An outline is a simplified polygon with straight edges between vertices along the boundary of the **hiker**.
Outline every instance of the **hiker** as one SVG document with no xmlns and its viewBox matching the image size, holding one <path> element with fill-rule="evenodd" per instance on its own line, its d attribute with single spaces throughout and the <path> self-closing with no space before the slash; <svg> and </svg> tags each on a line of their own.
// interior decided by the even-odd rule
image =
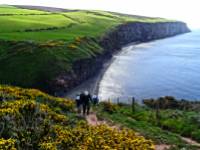
<svg viewBox="0 0 200 150">
<path fill-rule="evenodd" d="M 91 96 L 88 91 L 86 91 L 82 94 L 81 95 L 81 99 L 83 107 L 83 114 L 84 116 L 87 112 L 87 115 L 89 115 L 90 108 L 90 104 L 92 100 Z"/>
<path fill-rule="evenodd" d="M 81 111 L 81 106 L 82 102 L 81 101 L 80 94 L 77 94 L 76 96 L 76 100 L 75 98 L 76 102 L 77 111 L 80 115 Z"/>
<path fill-rule="evenodd" d="M 97 95 L 94 94 L 92 97 L 92 101 L 95 107 L 99 102 L 99 99 Z"/>
</svg>

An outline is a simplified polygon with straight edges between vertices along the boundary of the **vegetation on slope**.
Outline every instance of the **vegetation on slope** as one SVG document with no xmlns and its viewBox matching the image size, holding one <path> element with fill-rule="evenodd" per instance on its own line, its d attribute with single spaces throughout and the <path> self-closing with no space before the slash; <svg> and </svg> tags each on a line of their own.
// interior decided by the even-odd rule
<svg viewBox="0 0 200 150">
<path fill-rule="evenodd" d="M 1 68 L 0 77 L 0 83 L 8 84 L 20 85 L 24 87 L 36 87 L 42 89 L 48 89 L 47 84 L 49 82 L 53 79 L 60 74 L 70 72 L 73 62 L 74 62 L 80 59 L 86 59 L 92 57 L 102 52 L 102 48 L 97 44 L 95 39 L 87 38 L 77 38 L 75 41 L 68 44 L 64 42 L 56 41 L 51 41 L 44 43 L 38 44 L 27 42 L 0 42 L 0 64 Z"/>
<path fill-rule="evenodd" d="M 72 100 L 53 97 L 34 89 L 24 89 L 16 87 L 6 86 L 0 86 L 0 149 L 9 150 L 23 149 L 36 150 L 73 150 L 77 149 L 84 150 L 102 149 L 106 150 L 111 149 L 123 149 L 127 148 L 132 149 L 140 149 L 153 150 L 154 148 L 152 141 L 144 139 L 144 137 L 136 135 L 134 131 L 127 129 L 118 130 L 110 128 L 106 125 L 93 126 L 87 125 L 83 118 L 82 119 L 76 116 L 74 110 L 74 103 Z"/>
<path fill-rule="evenodd" d="M 168 108 L 161 107 L 160 109 L 154 109 L 158 107 L 151 108 L 146 106 L 136 105 L 133 113 L 132 108 L 130 105 L 121 104 L 117 105 L 118 104 L 112 104 L 108 102 L 102 102 L 99 106 L 97 110 L 98 112 L 98 116 L 103 119 L 107 118 L 109 120 L 114 121 L 114 123 L 118 123 L 124 126 L 132 129 L 140 133 L 144 136 L 153 140 L 158 144 L 166 144 L 171 145 L 171 149 L 176 149 L 178 150 L 182 148 L 190 149 L 199 149 L 199 146 L 192 146 L 186 143 L 181 137 L 187 137 L 200 142 L 199 137 L 199 132 L 200 128 L 199 123 L 199 109 L 194 110 L 194 107 L 198 105 L 199 107 L 199 102 L 178 101 L 171 97 L 160 98 L 163 99 L 159 103 Z M 185 108 L 187 107 L 187 109 L 182 109 L 179 107 L 171 107 L 178 103 Z M 146 104 L 149 106 L 152 100 L 146 100 Z M 154 104 L 160 100 L 153 100 Z"/>
<path fill-rule="evenodd" d="M 78 60 L 93 58 L 103 53 L 103 49 L 98 44 L 99 40 L 98 39 L 117 26 L 124 23 L 137 21 L 142 22 L 162 22 L 167 20 L 156 18 L 150 18 L 144 17 L 123 15 L 115 13 L 99 11 L 83 11 L 83 10 L 64 12 L 48 12 L 41 10 L 30 10 L 28 6 L 24 6 L 23 9 L 12 6 L 0 5 L 0 66 L 1 70 L 0 75 L 0 84 L 6 84 L 17 85 L 25 87 L 35 87 L 50 92 L 49 87 L 58 75 L 67 74 L 71 73 L 72 68 L 72 64 Z"/>
</svg>

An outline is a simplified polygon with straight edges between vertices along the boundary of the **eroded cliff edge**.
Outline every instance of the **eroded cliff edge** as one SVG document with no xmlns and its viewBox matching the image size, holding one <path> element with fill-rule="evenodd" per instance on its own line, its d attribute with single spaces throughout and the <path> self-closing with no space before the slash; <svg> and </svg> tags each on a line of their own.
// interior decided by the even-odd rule
<svg viewBox="0 0 200 150">
<path fill-rule="evenodd" d="M 187 26 L 184 22 L 169 22 L 151 23 L 136 22 L 132 23 L 127 23 L 119 26 L 105 35 L 104 37 L 97 39 L 97 43 L 103 48 L 103 53 L 91 58 L 79 60 L 74 63 L 71 71 L 66 73 L 61 74 L 48 84 L 46 91 L 52 94 L 61 96 L 69 90 L 75 87 L 87 79 L 97 74 L 101 69 L 104 63 L 105 62 L 110 59 L 115 52 L 120 50 L 124 46 L 130 43 L 135 42 L 145 42 L 153 40 L 165 38 L 185 33 L 190 32 L 189 28 Z"/>
</svg>

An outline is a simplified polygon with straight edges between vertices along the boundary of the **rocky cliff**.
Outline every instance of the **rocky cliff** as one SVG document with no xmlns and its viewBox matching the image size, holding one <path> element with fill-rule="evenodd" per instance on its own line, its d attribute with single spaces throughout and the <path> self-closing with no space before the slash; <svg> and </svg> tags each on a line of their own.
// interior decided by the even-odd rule
<svg viewBox="0 0 200 150">
<path fill-rule="evenodd" d="M 157 39 L 160 39 L 173 36 L 180 34 L 186 33 L 190 31 L 185 23 L 181 22 L 169 22 L 153 23 L 149 23 L 136 22 L 132 23 L 127 23 L 119 26 L 105 35 L 105 36 L 100 39 L 98 39 L 98 44 L 104 49 L 103 53 L 98 55 L 95 57 L 88 59 L 81 60 L 77 61 L 73 64 L 73 68 L 71 72 L 66 73 L 62 74 L 55 79 L 50 84 L 48 92 L 53 93 L 60 96 L 61 95 L 65 92 L 66 92 L 70 89 L 78 85 L 85 80 L 93 76 L 99 72 L 102 67 L 104 62 L 112 57 L 113 53 L 120 50 L 123 46 L 132 42 L 145 42 Z"/>
<path fill-rule="evenodd" d="M 102 47 L 107 50 L 112 50 L 121 49 L 121 47 L 132 42 L 145 42 L 157 39 L 160 39 L 173 36 L 180 34 L 186 33 L 190 31 L 185 23 L 181 22 L 172 22 L 152 23 L 144 23 L 139 22 L 135 23 L 129 23 L 118 26 L 115 30 L 111 32 L 104 37 L 103 38 L 100 43 Z"/>
</svg>

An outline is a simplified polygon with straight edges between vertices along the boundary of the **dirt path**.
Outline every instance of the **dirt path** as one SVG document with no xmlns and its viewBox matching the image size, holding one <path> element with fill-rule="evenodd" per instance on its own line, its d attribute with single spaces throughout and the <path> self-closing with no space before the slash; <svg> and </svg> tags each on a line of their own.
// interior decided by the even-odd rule
<svg viewBox="0 0 200 150">
<path fill-rule="evenodd" d="M 199 147 L 200 150 L 200 143 L 197 142 L 189 138 L 183 137 L 181 137 L 182 140 L 191 145 Z M 162 144 L 160 145 L 156 145 L 155 148 L 156 146 L 156 150 L 166 150 L 170 149 L 171 146 L 170 145 Z"/>
<path fill-rule="evenodd" d="M 197 142 L 189 138 L 181 137 L 182 140 L 191 145 L 196 146 L 200 148 L 200 143 Z"/>
<path fill-rule="evenodd" d="M 102 121 L 97 118 L 96 113 L 92 112 L 94 113 L 89 114 L 91 115 L 86 116 L 86 121 L 87 119 L 88 124 L 94 126 L 104 124 L 108 125 L 112 128 L 120 130 L 120 126 L 115 125 L 111 125 L 113 124 L 107 122 L 106 120 L 102 120 Z M 170 145 L 162 144 L 160 145 L 155 145 L 155 149 L 158 150 L 168 150 L 170 147 Z"/>
<path fill-rule="evenodd" d="M 120 126 L 116 125 L 114 125 L 111 123 L 105 120 L 99 120 L 96 115 L 96 113 L 92 112 L 94 113 L 89 114 L 91 115 L 86 116 L 86 121 L 87 119 L 88 124 L 93 126 L 100 125 L 104 124 L 109 126 L 110 127 L 114 129 L 120 130 Z"/>
<path fill-rule="evenodd" d="M 110 123 L 109 123 L 105 120 L 99 120 L 97 117 L 95 112 L 91 113 L 90 115 L 86 116 L 86 119 L 89 125 L 95 126 L 98 125 L 105 124 L 111 127 L 111 128 L 120 130 L 121 127 L 116 125 L 114 125 Z M 191 145 L 192 145 L 200 147 L 200 143 L 197 142 L 189 138 L 181 137 L 181 139 Z M 155 149 L 158 150 L 167 150 L 171 148 L 171 145 L 163 144 L 159 144 L 161 145 L 155 145 Z"/>
<path fill-rule="evenodd" d="M 91 113 L 90 115 L 86 116 L 86 121 L 87 119 L 88 124 L 94 126 L 102 124 L 108 124 L 104 121 L 99 121 L 95 113 Z"/>
<path fill-rule="evenodd" d="M 158 150 L 168 150 L 172 147 L 170 145 L 162 144 L 158 145 L 155 145 L 155 149 Z"/>
</svg>

